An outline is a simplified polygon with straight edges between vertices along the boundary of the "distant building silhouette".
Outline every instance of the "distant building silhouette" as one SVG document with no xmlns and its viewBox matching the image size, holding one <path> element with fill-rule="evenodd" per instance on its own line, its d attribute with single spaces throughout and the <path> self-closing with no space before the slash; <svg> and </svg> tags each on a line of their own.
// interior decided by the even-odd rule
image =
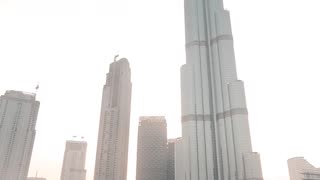
<svg viewBox="0 0 320 180">
<path fill-rule="evenodd" d="M 0 97 L 0 180 L 25 180 L 27 177 L 36 133 L 35 129 L 40 102 L 36 100 L 36 95 L 32 93 L 28 93 L 19 91 L 14 91 L 6 91 L 6 93 Z"/>
<path fill-rule="evenodd" d="M 27 180 L 48 180 L 46 178 L 38 177 L 28 177 Z"/>
<path fill-rule="evenodd" d="M 302 157 L 295 157 L 288 160 L 288 166 L 290 178 L 290 180 L 320 180 L 320 168 L 317 168 L 315 167 Z"/>
<path fill-rule="evenodd" d="M 109 71 L 103 90 L 101 109 L 99 130 L 97 147 L 94 180 L 126 180 L 127 178 L 128 145 L 129 141 L 130 114 L 131 102 L 131 72 L 128 60 L 123 58 L 110 64 Z"/>
<path fill-rule="evenodd" d="M 175 148 L 177 140 L 178 139 L 168 139 L 167 148 L 167 154 L 168 152 L 167 157 L 167 180 L 175 180 Z"/>
<path fill-rule="evenodd" d="M 140 118 L 138 132 L 137 159 L 136 180 L 167 180 L 167 126 L 166 122 L 165 117 L 161 116 L 145 116 Z"/>
<path fill-rule="evenodd" d="M 86 160 L 87 142 L 84 141 L 70 140 L 66 142 L 65 150 L 63 164 L 61 174 L 61 180 L 86 180 L 86 175 L 85 164 Z"/>
</svg>

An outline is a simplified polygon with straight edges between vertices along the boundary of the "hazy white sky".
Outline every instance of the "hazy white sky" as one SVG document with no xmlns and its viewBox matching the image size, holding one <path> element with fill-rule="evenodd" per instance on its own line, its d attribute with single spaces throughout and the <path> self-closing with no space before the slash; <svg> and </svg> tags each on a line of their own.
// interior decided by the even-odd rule
<svg viewBox="0 0 320 180">
<path fill-rule="evenodd" d="M 0 0 L 0 95 L 9 89 L 33 91 L 38 81 L 40 86 L 37 98 L 41 103 L 38 119 L 36 140 L 29 174 L 33 176 L 38 169 L 40 175 L 52 180 L 59 180 L 64 151 L 65 141 L 74 135 L 85 136 L 88 143 L 87 166 L 87 180 L 93 180 L 93 174 L 102 89 L 109 64 L 117 52 L 131 62 L 133 89 L 128 180 L 135 180 L 135 166 L 138 117 L 142 115 L 165 115 L 167 119 L 169 137 L 180 137 L 180 67 L 185 61 L 183 0 L 27 0 Z M 238 75 L 245 83 L 253 149 L 261 153 L 263 173 L 266 180 L 288 180 L 288 175 L 286 160 L 294 156 L 303 156 L 316 166 L 320 166 L 319 126 L 320 78 L 320 22 L 320 1 L 314 0 L 225 0 L 225 6 L 231 13 Z"/>
</svg>

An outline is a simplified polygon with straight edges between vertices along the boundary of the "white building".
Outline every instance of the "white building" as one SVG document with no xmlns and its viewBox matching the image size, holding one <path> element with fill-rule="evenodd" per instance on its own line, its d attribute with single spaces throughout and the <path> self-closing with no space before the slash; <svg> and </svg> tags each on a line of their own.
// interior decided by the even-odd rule
<svg viewBox="0 0 320 180">
<path fill-rule="evenodd" d="M 302 157 L 295 157 L 288 160 L 288 166 L 290 178 L 290 180 L 320 180 L 320 168 L 317 168 L 315 167 Z"/>
<path fill-rule="evenodd" d="M 263 179 L 261 171 L 259 155 L 256 153 L 252 154 L 251 140 L 243 82 L 238 80 L 237 76 L 229 11 L 224 10 L 222 0 L 185 0 L 186 61 L 186 64 L 182 66 L 181 71 L 182 131 L 183 150 L 185 166 L 185 180 L 206 180 L 210 179 L 219 180 L 259 180 Z M 259 166 L 254 169 L 252 165 Z M 260 172 L 251 172 L 256 170 Z"/>
<path fill-rule="evenodd" d="M 131 72 L 128 60 L 123 58 L 110 64 L 109 72 L 107 76 L 106 84 L 104 85 L 102 99 L 99 129 L 96 158 L 94 180 L 126 180 L 127 176 L 128 147 L 129 139 L 130 116 L 131 100 Z"/>
<path fill-rule="evenodd" d="M 27 177 L 34 143 L 36 132 L 35 128 L 36 124 L 39 107 L 40 103 L 36 99 L 36 95 L 32 93 L 29 93 L 17 91 L 8 91 L 0 97 L 0 180 L 25 180 Z"/>
<path fill-rule="evenodd" d="M 70 140 L 66 142 L 63 164 L 61 174 L 61 180 L 85 180 L 86 178 L 86 172 L 85 168 L 86 158 L 87 142 L 84 141 Z"/>
</svg>

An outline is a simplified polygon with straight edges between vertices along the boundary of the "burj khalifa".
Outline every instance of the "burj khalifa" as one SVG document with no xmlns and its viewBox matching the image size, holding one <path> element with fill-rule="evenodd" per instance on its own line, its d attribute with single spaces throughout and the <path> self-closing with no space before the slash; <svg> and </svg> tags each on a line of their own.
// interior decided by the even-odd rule
<svg viewBox="0 0 320 180">
<path fill-rule="evenodd" d="M 186 62 L 181 68 L 182 137 L 183 161 L 183 172 L 180 178 L 184 180 L 263 180 L 260 159 L 260 155 L 252 150 L 251 140 L 243 82 L 238 80 L 237 76 L 229 11 L 224 9 L 222 0 L 185 0 L 185 4 Z"/>
</svg>

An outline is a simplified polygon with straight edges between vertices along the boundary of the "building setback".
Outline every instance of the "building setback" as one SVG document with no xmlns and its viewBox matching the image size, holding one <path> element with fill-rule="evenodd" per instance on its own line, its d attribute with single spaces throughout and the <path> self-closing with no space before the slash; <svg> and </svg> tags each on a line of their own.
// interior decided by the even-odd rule
<svg viewBox="0 0 320 180">
<path fill-rule="evenodd" d="M 290 178 L 290 180 L 320 180 L 320 168 L 317 168 L 315 167 L 302 157 L 295 157 L 288 160 L 288 166 Z"/>
<path fill-rule="evenodd" d="M 0 97 L 0 180 L 25 180 L 27 177 L 34 143 L 36 132 L 35 128 L 36 124 L 39 107 L 40 103 L 36 99 L 36 95 L 32 93 L 28 93 L 19 91 L 10 91 L 6 91 L 6 93 Z"/>
<path fill-rule="evenodd" d="M 94 180 L 126 180 L 127 176 L 128 147 L 129 139 L 130 116 L 131 100 L 131 72 L 128 60 L 123 58 L 110 64 L 109 71 L 103 90 L 101 109 L 99 130 L 97 147 Z"/>
<path fill-rule="evenodd" d="M 86 172 L 85 167 L 86 157 L 87 143 L 84 141 L 80 141 L 70 140 L 66 142 L 63 164 L 61 174 L 61 180 L 85 180 L 86 178 Z"/>
<path fill-rule="evenodd" d="M 222 0 L 185 0 L 185 10 L 186 64 L 181 67 L 182 134 L 185 176 L 183 180 L 206 180 L 210 179 L 219 180 L 259 180 L 263 179 L 261 170 L 259 154 L 252 152 L 251 140 L 243 82 L 238 80 L 237 76 L 229 11 L 224 10 Z"/>
<path fill-rule="evenodd" d="M 143 117 L 140 117 L 138 132 L 137 159 L 136 180 L 166 180 L 167 176 L 167 127 L 165 117 L 161 116 L 147 116 Z"/>
</svg>

